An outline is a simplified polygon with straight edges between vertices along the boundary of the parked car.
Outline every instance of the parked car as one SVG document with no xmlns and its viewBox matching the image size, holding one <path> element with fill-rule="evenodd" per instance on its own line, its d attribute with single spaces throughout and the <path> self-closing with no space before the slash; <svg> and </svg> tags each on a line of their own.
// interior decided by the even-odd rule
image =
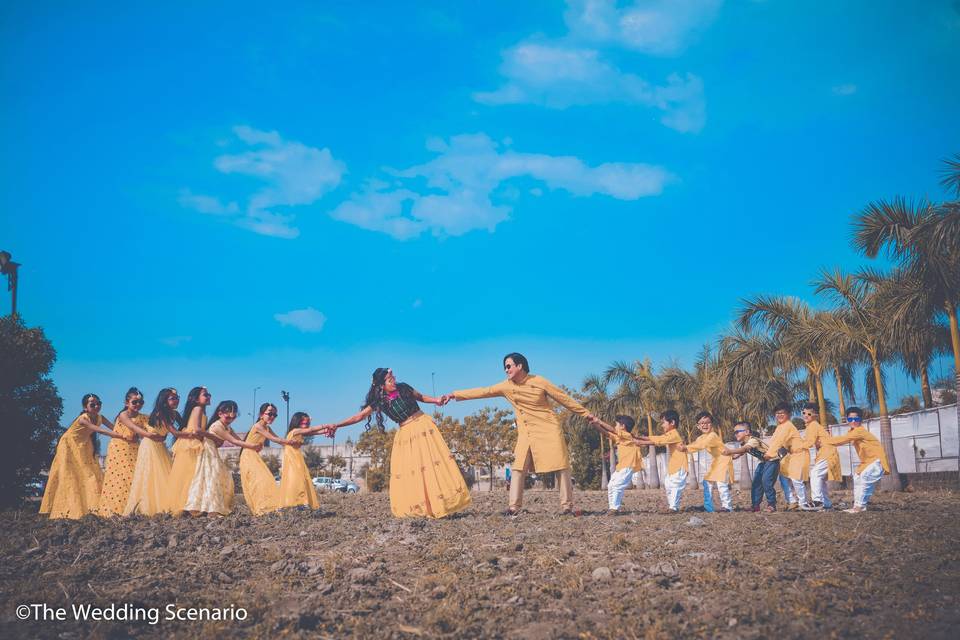
<svg viewBox="0 0 960 640">
<path fill-rule="evenodd" d="M 346 485 L 341 480 L 328 477 L 317 477 L 313 479 L 314 486 L 318 489 L 329 491 L 338 491 L 342 492 L 346 491 Z"/>
<path fill-rule="evenodd" d="M 358 493 L 360 488 L 359 485 L 351 481 L 344 481 L 345 487 L 345 493 Z"/>
</svg>

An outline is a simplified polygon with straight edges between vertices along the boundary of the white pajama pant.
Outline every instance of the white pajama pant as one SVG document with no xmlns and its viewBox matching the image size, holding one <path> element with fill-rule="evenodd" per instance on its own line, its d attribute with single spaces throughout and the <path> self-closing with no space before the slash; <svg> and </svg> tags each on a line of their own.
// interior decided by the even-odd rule
<svg viewBox="0 0 960 640">
<path fill-rule="evenodd" d="M 797 480 L 780 475 L 780 483 L 784 493 L 785 501 L 789 504 L 806 504 L 806 489 L 803 481 Z"/>
<path fill-rule="evenodd" d="M 810 467 L 810 474 L 811 496 L 814 503 L 822 503 L 825 508 L 832 508 L 832 503 L 828 494 L 828 489 L 827 480 L 829 464 L 828 460 L 820 460 Z"/>
<path fill-rule="evenodd" d="M 682 492 L 686 485 L 687 479 L 687 470 L 681 469 L 675 473 L 665 477 L 664 484 L 669 508 L 673 510 L 679 510 L 680 503 Z"/>
<path fill-rule="evenodd" d="M 859 507 L 865 507 L 873 493 L 876 485 L 883 475 L 883 468 L 880 460 L 876 460 L 865 468 L 862 473 L 858 473 L 854 472 L 853 476 L 854 488 L 854 506 Z"/>
<path fill-rule="evenodd" d="M 618 510 L 621 506 L 625 490 L 629 487 L 632 482 L 632 478 L 634 471 L 632 467 L 626 467 L 614 472 L 608 482 L 608 492 L 609 508 L 613 510 Z"/>
<path fill-rule="evenodd" d="M 730 486 L 730 484 L 726 482 L 711 482 L 707 481 L 707 486 L 709 491 L 710 485 L 716 485 L 721 502 L 721 506 L 724 510 L 731 511 L 732 509 L 732 496 Z"/>
</svg>

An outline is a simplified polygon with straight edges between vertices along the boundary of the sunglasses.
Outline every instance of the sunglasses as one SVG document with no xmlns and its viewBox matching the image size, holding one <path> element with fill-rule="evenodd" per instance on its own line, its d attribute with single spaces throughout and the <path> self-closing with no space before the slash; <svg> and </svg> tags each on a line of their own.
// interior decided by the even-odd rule
<svg viewBox="0 0 960 640">
<path fill-rule="evenodd" d="M 89 401 L 86 406 L 93 407 L 99 407 L 103 404 L 99 401 L 94 401 Z"/>
<path fill-rule="evenodd" d="M 862 418 L 860 417 L 847 417 L 846 420 L 848 422 L 852 422 L 857 423 L 862 422 Z"/>
<path fill-rule="evenodd" d="M 743 429 L 737 429 L 739 430 L 734 430 L 734 434 L 746 432 L 749 430 Z"/>
<path fill-rule="evenodd" d="M 270 417 L 277 417 L 278 415 L 278 413 L 274 412 L 268 412 L 263 415 Z"/>
<path fill-rule="evenodd" d="M 144 404 L 144 400 L 142 399 L 135 399 L 131 401 L 131 404 L 135 406 L 143 406 Z"/>
<path fill-rule="evenodd" d="M 815 415 L 811 412 L 805 412 L 807 411 L 801 413 L 803 414 L 801 415 L 806 416 L 811 416 Z"/>
</svg>

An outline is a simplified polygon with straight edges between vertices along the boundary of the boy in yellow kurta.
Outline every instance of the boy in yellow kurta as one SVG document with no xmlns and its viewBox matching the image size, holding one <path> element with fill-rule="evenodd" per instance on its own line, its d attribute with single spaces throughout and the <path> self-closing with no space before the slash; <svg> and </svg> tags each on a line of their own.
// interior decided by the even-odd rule
<svg viewBox="0 0 960 640">
<path fill-rule="evenodd" d="M 608 483 L 608 493 L 609 515 L 619 515 L 625 490 L 630 485 L 633 474 L 643 470 L 642 456 L 638 442 L 631 432 L 635 424 L 633 417 L 623 415 L 617 415 L 613 427 L 598 418 L 590 423 L 602 433 L 609 437 L 616 445 L 617 466 Z"/>
<path fill-rule="evenodd" d="M 841 472 L 839 455 L 835 446 L 825 442 L 831 434 L 819 423 L 819 406 L 815 403 L 809 402 L 804 404 L 801 415 L 805 425 L 803 444 L 805 448 L 816 446 L 817 450 L 816 458 L 810 468 L 810 482 L 812 505 L 812 510 L 832 509 L 832 503 L 829 496 L 827 481 L 841 481 Z"/>
<path fill-rule="evenodd" d="M 733 471 L 732 458 L 721 454 L 727 448 L 721 438 L 714 429 L 713 422 L 713 415 L 705 410 L 696 416 L 697 426 L 702 434 L 693 442 L 682 447 L 681 450 L 690 453 L 706 450 L 712 457 L 711 466 L 702 480 L 705 512 L 715 512 L 711 493 L 711 483 L 716 484 L 722 507 L 727 512 L 733 512 L 730 487 L 733 480 Z"/>
<path fill-rule="evenodd" d="M 667 477 L 663 480 L 670 512 L 678 512 L 682 493 L 687 481 L 687 455 L 682 451 L 683 442 L 679 433 L 676 429 L 679 423 L 679 414 L 673 410 L 666 410 L 661 416 L 661 427 L 663 435 L 637 438 L 637 442 L 642 445 L 666 446 L 668 451 Z"/>
<path fill-rule="evenodd" d="M 768 451 L 765 457 L 770 460 L 775 459 L 780 455 L 779 450 L 784 447 L 788 453 L 780 462 L 780 469 L 781 479 L 785 478 L 787 482 L 782 482 L 788 510 L 795 510 L 799 507 L 807 506 L 806 493 L 804 483 L 809 465 L 809 453 L 808 448 L 804 448 L 803 438 L 791 420 L 791 409 L 788 403 L 784 402 L 774 406 L 774 416 L 777 422 L 777 426 L 768 445 Z M 790 492 L 796 497 L 796 502 L 791 499 Z"/>
<path fill-rule="evenodd" d="M 849 407 L 846 419 L 852 428 L 844 435 L 831 437 L 821 438 L 822 442 L 834 446 L 852 443 L 860 460 L 860 464 L 854 472 L 853 476 L 854 486 L 854 504 L 852 508 L 844 511 L 850 513 L 856 513 L 864 511 L 877 483 L 885 472 L 889 473 L 889 467 L 881 442 L 862 425 L 862 410 L 857 407 Z"/>
<path fill-rule="evenodd" d="M 444 402 L 452 398 L 458 401 L 496 397 L 504 397 L 514 406 L 518 435 L 512 467 L 513 471 L 510 487 L 510 503 L 508 513 L 514 516 L 521 508 L 526 474 L 532 471 L 539 473 L 556 472 L 560 491 L 561 515 L 573 515 L 572 484 L 569 454 L 557 416 L 547 398 L 552 399 L 567 409 L 591 421 L 595 418 L 590 412 L 558 387 L 544 378 L 530 373 L 528 360 L 520 353 L 511 353 L 504 357 L 503 362 L 507 380 L 491 386 L 454 391 L 440 398 Z"/>
</svg>

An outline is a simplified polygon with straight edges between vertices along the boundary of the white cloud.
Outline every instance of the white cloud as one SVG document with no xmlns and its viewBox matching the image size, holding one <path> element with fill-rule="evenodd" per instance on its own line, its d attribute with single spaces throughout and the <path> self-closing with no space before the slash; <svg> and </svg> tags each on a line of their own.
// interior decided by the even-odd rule
<svg viewBox="0 0 960 640">
<path fill-rule="evenodd" d="M 672 74 L 665 85 L 656 87 L 637 75 L 623 72 L 613 65 L 604 61 L 597 50 L 586 48 L 577 48 L 555 43 L 531 43 L 519 44 L 504 51 L 500 70 L 506 81 L 499 89 L 491 92 L 476 92 L 473 98 L 479 102 L 492 105 L 513 104 L 536 104 L 556 109 L 592 104 L 625 103 L 655 108 L 663 112 L 661 123 L 682 132 L 698 132 L 704 127 L 705 115 L 702 80 L 693 74 L 680 75 Z"/>
<path fill-rule="evenodd" d="M 854 84 L 847 83 L 838 85 L 832 87 L 832 93 L 836 95 L 847 96 L 855 94 L 858 89 L 858 85 Z"/>
<path fill-rule="evenodd" d="M 570 0 L 564 16 L 570 32 L 555 41 L 527 40 L 503 50 L 499 71 L 504 81 L 496 90 L 475 92 L 472 97 L 478 102 L 490 105 L 533 104 L 560 109 L 584 105 L 622 103 L 658 109 L 662 112 L 660 123 L 682 132 L 699 132 L 706 122 L 702 80 L 692 73 L 671 73 L 664 85 L 657 85 L 608 61 L 608 53 L 625 50 L 647 55 L 665 56 L 681 53 L 692 39 L 715 19 L 722 0 L 638 0 L 620 8 L 614 0 Z"/>
<path fill-rule="evenodd" d="M 591 167 L 577 157 L 522 153 L 499 145 L 486 134 L 456 135 L 447 142 L 436 138 L 428 140 L 427 147 L 438 155 L 427 163 L 391 172 L 397 180 L 392 186 L 382 182 L 371 182 L 332 212 L 334 218 L 371 230 L 379 231 L 401 240 L 415 237 L 426 231 L 439 235 L 457 236 L 479 229 L 494 230 L 497 225 L 509 218 L 511 207 L 497 201 L 496 190 L 507 180 L 525 177 L 543 182 L 547 187 L 580 196 L 604 195 L 623 200 L 633 200 L 658 194 L 673 177 L 662 167 L 638 163 L 605 163 Z"/>
<path fill-rule="evenodd" d="M 334 158 L 329 149 L 311 147 L 297 141 L 285 140 L 277 131 L 262 131 L 246 126 L 235 126 L 233 131 L 238 141 L 251 148 L 240 153 L 219 155 L 214 161 L 214 167 L 223 174 L 237 174 L 252 177 L 262 183 L 261 187 L 248 195 L 243 211 L 235 201 L 225 204 L 216 196 L 194 194 L 188 190 L 182 190 L 179 200 L 180 205 L 203 212 L 227 216 L 237 225 L 260 234 L 283 238 L 293 238 L 299 235 L 293 214 L 279 211 L 290 207 L 310 205 L 339 185 L 346 170 L 345 164 Z"/>
<path fill-rule="evenodd" d="M 274 317 L 282 326 L 291 326 L 296 328 L 302 332 L 320 332 L 325 324 L 327 319 L 325 315 L 312 307 L 305 308 L 307 309 L 293 310 L 288 312 L 275 314 Z"/>
<path fill-rule="evenodd" d="M 572 39 L 602 45 L 613 45 L 651 55 L 663 56 L 674 55 L 682 52 L 693 38 L 714 21 L 722 4 L 722 0 L 637 0 L 619 8 L 614 0 L 570 0 L 564 17 Z"/>
</svg>

